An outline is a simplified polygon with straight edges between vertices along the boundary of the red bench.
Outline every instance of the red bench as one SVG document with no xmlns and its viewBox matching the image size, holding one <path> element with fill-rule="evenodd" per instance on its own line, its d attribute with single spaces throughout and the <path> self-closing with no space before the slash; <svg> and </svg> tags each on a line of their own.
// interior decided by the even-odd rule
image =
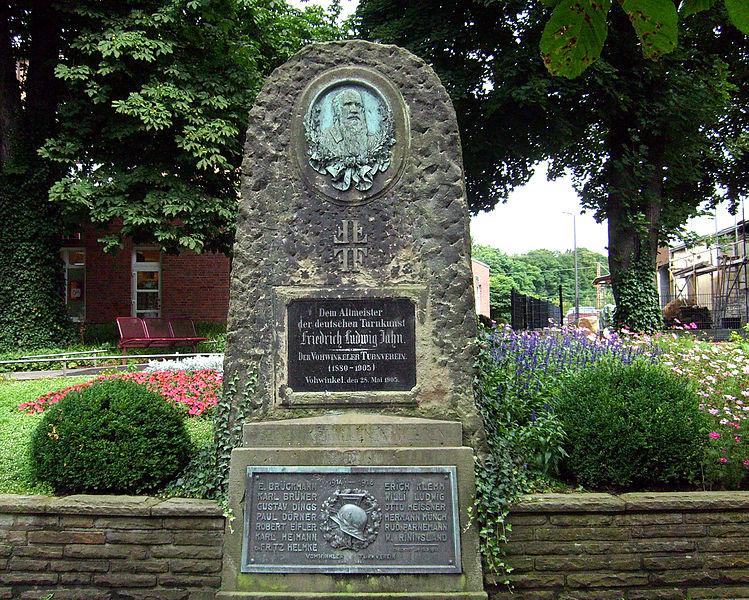
<svg viewBox="0 0 749 600">
<path fill-rule="evenodd" d="M 117 317 L 116 321 L 120 335 L 118 346 L 127 355 L 128 348 L 169 348 L 185 346 L 191 346 L 197 352 L 197 344 L 209 338 L 197 336 L 193 322 L 188 319 L 141 318 L 135 317 Z"/>
</svg>

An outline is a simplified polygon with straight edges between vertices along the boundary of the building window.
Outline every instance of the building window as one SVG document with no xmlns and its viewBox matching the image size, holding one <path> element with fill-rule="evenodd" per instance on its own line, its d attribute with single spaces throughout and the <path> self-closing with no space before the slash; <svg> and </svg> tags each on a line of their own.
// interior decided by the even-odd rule
<svg viewBox="0 0 749 600">
<path fill-rule="evenodd" d="M 68 314 L 71 320 L 76 321 L 85 321 L 85 250 L 81 248 L 66 248 L 62 250 L 62 256 L 64 264 L 65 294 L 65 301 Z"/>
<path fill-rule="evenodd" d="M 133 253 L 132 288 L 133 292 L 132 303 L 132 315 L 138 317 L 161 317 L 161 255 L 159 250 L 148 248 L 136 248 Z"/>
</svg>

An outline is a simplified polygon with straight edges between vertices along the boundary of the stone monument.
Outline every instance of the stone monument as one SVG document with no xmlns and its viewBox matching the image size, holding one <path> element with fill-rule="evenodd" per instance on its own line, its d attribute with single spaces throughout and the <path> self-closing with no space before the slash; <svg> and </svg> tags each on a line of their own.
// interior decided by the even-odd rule
<svg viewBox="0 0 749 600">
<path fill-rule="evenodd" d="M 467 516 L 474 494 L 473 451 L 484 448 L 483 428 L 472 394 L 476 334 L 466 202 L 459 134 L 451 101 L 430 66 L 401 48 L 350 40 L 307 47 L 270 76 L 251 111 L 243 167 L 242 193 L 233 264 L 225 378 L 231 401 L 222 411 L 227 439 L 243 425 L 243 438 L 232 452 L 228 494 L 235 521 L 226 536 L 222 585 L 218 599 L 374 599 L 485 600 L 477 535 Z"/>
</svg>

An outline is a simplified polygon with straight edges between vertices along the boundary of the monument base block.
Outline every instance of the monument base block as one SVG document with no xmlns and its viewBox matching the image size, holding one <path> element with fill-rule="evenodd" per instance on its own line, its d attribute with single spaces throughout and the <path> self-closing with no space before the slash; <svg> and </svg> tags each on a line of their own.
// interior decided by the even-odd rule
<svg viewBox="0 0 749 600">
<path fill-rule="evenodd" d="M 468 509 L 474 499 L 474 462 L 472 449 L 461 446 L 461 423 L 358 413 L 347 413 L 303 419 L 252 423 L 244 426 L 244 446 L 232 452 L 229 492 L 230 507 L 235 517 L 225 536 L 222 587 L 217 599 L 294 600 L 372 599 L 376 600 L 485 600 L 477 531 L 469 524 Z"/>
</svg>

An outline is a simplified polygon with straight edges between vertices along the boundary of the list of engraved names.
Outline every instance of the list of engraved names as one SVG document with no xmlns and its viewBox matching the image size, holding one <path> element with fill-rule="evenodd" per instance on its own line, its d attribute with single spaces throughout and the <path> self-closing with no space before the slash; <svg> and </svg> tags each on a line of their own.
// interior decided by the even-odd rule
<svg viewBox="0 0 749 600">
<path fill-rule="evenodd" d="M 460 566 L 454 485 L 455 476 L 453 467 L 248 467 L 243 572 L 355 572 L 368 573 L 391 572 L 460 572 Z"/>
</svg>

